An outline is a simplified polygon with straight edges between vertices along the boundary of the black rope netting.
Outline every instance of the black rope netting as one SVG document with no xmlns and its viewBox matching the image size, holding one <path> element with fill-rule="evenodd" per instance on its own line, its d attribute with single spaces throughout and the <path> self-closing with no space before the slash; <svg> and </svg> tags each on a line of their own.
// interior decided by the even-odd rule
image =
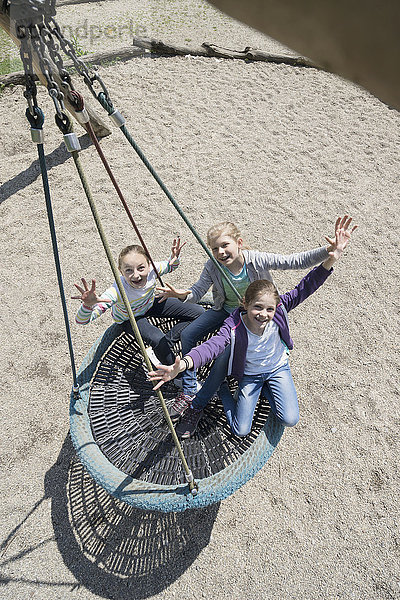
<svg viewBox="0 0 400 600">
<path fill-rule="evenodd" d="M 162 485 L 178 485 L 186 482 L 180 459 L 164 417 L 158 398 L 146 376 L 146 367 L 137 342 L 131 334 L 122 332 L 111 345 L 100 361 L 91 383 L 88 411 L 94 439 L 105 456 L 115 467 L 135 479 Z M 269 404 L 263 399 L 257 403 L 252 430 L 246 437 L 242 438 L 233 435 L 228 424 L 219 397 L 215 396 L 208 404 L 194 436 L 181 442 L 186 459 L 195 479 L 203 479 L 221 471 L 233 462 L 249 448 L 265 424 L 269 411 Z M 171 381 L 161 388 L 168 407 L 180 391 Z M 152 323 L 167 332 L 176 322 L 171 319 L 151 318 Z M 198 371 L 198 378 L 204 381 L 211 367 L 210 363 Z M 232 380 L 228 382 L 233 391 L 235 384 Z"/>
</svg>

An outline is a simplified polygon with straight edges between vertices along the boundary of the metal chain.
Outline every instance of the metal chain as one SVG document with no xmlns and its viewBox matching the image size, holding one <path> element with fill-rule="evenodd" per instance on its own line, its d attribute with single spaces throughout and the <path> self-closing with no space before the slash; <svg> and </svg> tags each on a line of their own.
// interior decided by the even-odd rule
<svg viewBox="0 0 400 600">
<path fill-rule="evenodd" d="M 65 69 L 62 57 L 60 53 L 60 45 L 56 43 L 54 38 L 49 28 L 42 24 L 38 26 L 40 38 L 43 40 L 47 48 L 50 57 L 53 62 L 57 67 L 60 78 L 62 80 L 63 84 L 62 84 L 65 90 L 72 90 L 74 89 L 72 81 L 70 75 L 66 69 Z"/>
<path fill-rule="evenodd" d="M 97 99 L 98 94 L 93 85 L 94 82 L 97 81 L 107 98 L 109 98 L 109 93 L 103 81 L 95 68 L 90 70 L 84 61 L 77 56 L 75 49 L 71 41 L 64 37 L 60 27 L 53 17 L 45 20 L 46 25 L 49 30 L 57 39 L 63 51 L 72 61 L 77 71 L 83 78 L 92 95 Z"/>
<path fill-rule="evenodd" d="M 44 40 L 40 34 L 40 29 L 36 27 L 31 27 L 31 41 L 32 47 L 37 55 L 39 60 L 39 66 L 42 73 L 46 80 L 48 92 L 53 101 L 58 116 L 61 117 L 65 111 L 64 100 L 64 94 L 60 89 L 56 81 L 54 80 L 52 71 L 50 61 L 47 57 L 47 47 Z"/>
<path fill-rule="evenodd" d="M 27 101 L 30 114 L 34 115 L 37 104 L 37 88 L 34 77 L 32 54 L 28 41 L 28 33 L 30 37 L 29 27 L 21 24 L 16 24 L 16 30 L 17 36 L 20 41 L 20 56 L 24 68 L 25 80 L 25 90 L 24 95 Z"/>
<path fill-rule="evenodd" d="M 77 56 L 72 42 L 63 36 L 61 29 L 57 22 L 52 18 L 46 21 L 46 25 L 50 31 L 52 35 L 56 37 L 63 51 L 72 61 L 78 73 L 83 76 L 86 83 L 90 88 L 94 79 L 94 75 L 88 69 L 86 65 L 83 60 L 79 59 Z"/>
</svg>

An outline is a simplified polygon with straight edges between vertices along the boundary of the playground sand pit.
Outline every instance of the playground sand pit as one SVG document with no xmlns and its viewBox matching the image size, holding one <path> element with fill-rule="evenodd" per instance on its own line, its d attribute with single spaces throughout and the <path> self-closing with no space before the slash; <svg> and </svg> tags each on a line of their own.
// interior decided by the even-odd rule
<svg viewBox="0 0 400 600">
<path fill-rule="evenodd" d="M 70 599 L 235 599 L 391 599 L 400 597 L 399 538 L 399 438 L 398 345 L 399 113 L 353 84 L 320 70 L 256 62 L 207 58 L 145 56 L 100 68 L 114 104 L 125 116 L 129 130 L 203 239 L 209 226 L 227 218 L 237 223 L 250 248 L 287 254 L 325 244 L 324 235 L 332 235 L 337 216 L 350 213 L 359 227 L 342 259 L 325 285 L 289 316 L 295 345 L 290 361 L 300 401 L 301 422 L 285 433 L 271 458 L 252 480 L 227 499 L 204 510 L 167 514 L 139 511 L 110 497 L 87 475 L 76 458 L 68 435 L 71 370 L 36 149 L 31 141 L 22 86 L 3 89 L 0 98 L 1 191 L 0 196 L 1 381 L 2 385 L 0 454 L 1 468 L 0 598 Z M 113 279 L 73 163 L 54 122 L 52 101 L 41 86 L 37 99 L 45 114 L 45 147 L 61 263 L 77 367 L 96 338 L 112 323 L 109 314 L 88 327 L 75 326 L 74 284 L 82 277 L 94 278 L 102 291 Z M 154 259 L 167 258 L 174 235 L 188 241 L 182 253 L 182 266 L 166 280 L 185 288 L 196 280 L 207 258 L 178 214 L 118 130 L 100 142 Z M 246 45 L 273 52 L 288 52 L 274 41 L 199 4 L 184 3 L 189 16 L 163 37 L 176 43 L 208 41 L 238 49 Z M 83 150 L 80 155 L 114 255 L 137 239 L 95 151 L 76 123 Z M 88 4 L 60 8 L 60 18 L 97 23 Z M 167 28 L 155 30 L 155 3 L 141 3 L 141 20 L 148 34 L 162 38 Z M 280 291 L 292 288 L 305 273 L 280 271 L 273 274 Z M 105 2 L 95 10 L 122 10 L 135 3 Z M 75 76 L 76 83 L 99 114 L 102 110 Z M 200 18 L 199 5 L 204 7 L 208 19 Z"/>
</svg>

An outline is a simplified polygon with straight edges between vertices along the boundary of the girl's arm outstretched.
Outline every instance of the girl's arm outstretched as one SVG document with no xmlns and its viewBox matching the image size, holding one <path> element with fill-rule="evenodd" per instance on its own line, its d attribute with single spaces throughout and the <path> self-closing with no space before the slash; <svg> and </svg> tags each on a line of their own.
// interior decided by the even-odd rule
<svg viewBox="0 0 400 600">
<path fill-rule="evenodd" d="M 310 268 L 310 267 L 321 264 L 327 258 L 333 247 L 334 238 L 324 236 L 329 245 L 324 246 L 310 250 L 286 255 L 262 252 L 254 252 L 254 257 L 255 265 L 261 274 L 264 269 L 272 270 L 286 270 Z M 335 227 L 335 233 L 338 228 L 344 228 L 346 232 L 346 236 L 349 241 L 353 232 L 357 227 L 350 228 L 352 218 L 347 215 L 340 217 L 336 220 Z"/>
<path fill-rule="evenodd" d="M 96 283 L 93 278 L 90 289 L 86 280 L 83 278 L 81 279 L 83 287 L 76 284 L 74 284 L 77 289 L 80 293 L 80 296 L 73 296 L 70 298 L 80 300 L 82 304 L 78 310 L 75 319 L 76 323 L 81 324 L 87 324 L 103 314 L 108 309 L 117 302 L 117 296 L 115 288 L 110 288 L 104 292 L 103 297 L 99 297 L 96 292 Z"/>
</svg>

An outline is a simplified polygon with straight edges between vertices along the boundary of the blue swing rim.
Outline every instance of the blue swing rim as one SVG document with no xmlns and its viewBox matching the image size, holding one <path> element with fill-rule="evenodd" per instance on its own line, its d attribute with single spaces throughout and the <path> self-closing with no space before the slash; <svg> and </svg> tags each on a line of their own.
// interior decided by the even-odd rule
<svg viewBox="0 0 400 600">
<path fill-rule="evenodd" d="M 95 341 L 83 361 L 77 374 L 79 393 L 76 398 L 72 389 L 70 399 L 70 435 L 77 454 L 83 466 L 96 482 L 110 494 L 119 500 L 140 509 L 167 512 L 180 512 L 187 509 L 202 508 L 225 499 L 245 484 L 261 469 L 271 456 L 279 442 L 284 431 L 284 426 L 276 419 L 271 410 L 262 430 L 249 448 L 232 463 L 216 474 L 196 481 L 198 485 L 198 495 L 192 495 L 187 484 L 173 485 L 161 485 L 135 479 L 116 468 L 100 450 L 93 437 L 88 411 L 90 384 L 100 359 L 117 337 L 121 334 L 121 329 L 114 323 Z"/>
</svg>

